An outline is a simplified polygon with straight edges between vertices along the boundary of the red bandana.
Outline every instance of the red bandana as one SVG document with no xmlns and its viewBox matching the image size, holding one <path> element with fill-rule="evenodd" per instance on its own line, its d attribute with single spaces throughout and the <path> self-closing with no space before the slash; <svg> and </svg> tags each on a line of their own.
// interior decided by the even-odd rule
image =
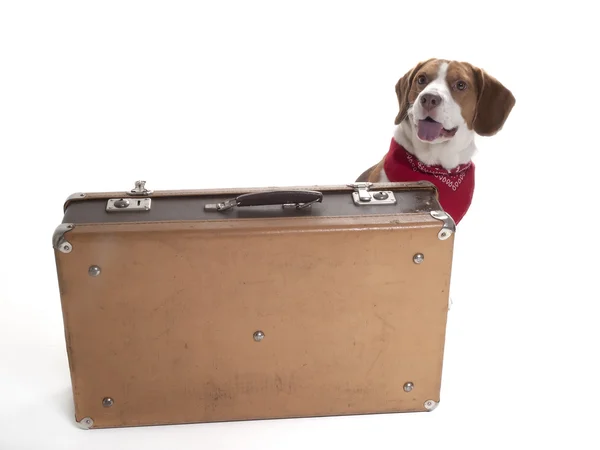
<svg viewBox="0 0 600 450">
<path fill-rule="evenodd" d="M 475 165 L 471 162 L 467 163 L 450 170 L 445 169 L 440 166 L 428 166 L 409 153 L 392 138 L 390 150 L 385 158 L 384 167 L 386 175 L 390 182 L 429 181 L 437 187 L 441 206 L 454 220 L 458 224 L 470 207 L 474 190 Z"/>
</svg>

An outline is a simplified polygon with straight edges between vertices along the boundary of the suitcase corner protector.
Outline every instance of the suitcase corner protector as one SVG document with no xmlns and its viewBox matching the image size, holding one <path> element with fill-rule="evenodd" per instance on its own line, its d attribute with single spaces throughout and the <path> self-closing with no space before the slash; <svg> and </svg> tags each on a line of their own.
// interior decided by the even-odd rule
<svg viewBox="0 0 600 450">
<path fill-rule="evenodd" d="M 79 200 L 81 200 L 87 197 L 87 194 L 82 192 L 77 192 L 68 196 L 63 203 L 63 212 L 65 212 L 70 204 L 74 201 Z"/>
<path fill-rule="evenodd" d="M 53 234 L 52 239 L 52 244 L 54 249 L 59 251 L 63 253 L 70 253 L 72 249 L 72 245 L 66 240 L 65 235 L 68 232 L 74 229 L 75 225 L 71 223 L 62 223 L 57 226 Z"/>
<path fill-rule="evenodd" d="M 441 240 L 446 240 L 454 234 L 456 230 L 456 224 L 452 217 L 446 212 L 442 210 L 434 210 L 429 212 L 433 218 L 442 222 L 442 228 L 439 232 L 437 237 Z"/>
<path fill-rule="evenodd" d="M 77 192 L 70 195 L 66 198 L 65 203 L 73 200 L 85 198 L 86 196 L 86 194 L 82 192 Z"/>
<path fill-rule="evenodd" d="M 439 401 L 437 401 L 429 399 L 430 400 L 426 400 L 423 405 L 426 410 L 426 411 L 430 412 L 434 410 L 438 407 L 439 403 Z"/>
<path fill-rule="evenodd" d="M 94 422 L 92 418 L 88 417 L 85 417 L 79 421 L 75 421 L 77 422 L 77 426 L 81 429 L 88 430 L 92 428 L 94 424 Z"/>
</svg>

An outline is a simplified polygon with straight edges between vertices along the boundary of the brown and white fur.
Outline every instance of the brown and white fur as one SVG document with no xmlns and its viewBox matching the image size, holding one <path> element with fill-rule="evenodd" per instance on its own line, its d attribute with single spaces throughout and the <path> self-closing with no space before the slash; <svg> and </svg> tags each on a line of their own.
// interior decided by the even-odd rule
<svg viewBox="0 0 600 450">
<path fill-rule="evenodd" d="M 401 78 L 396 85 L 396 93 L 399 104 L 399 112 L 395 120 L 394 140 L 426 165 L 442 167 L 449 170 L 469 162 L 476 151 L 475 134 L 482 136 L 492 136 L 502 128 L 515 103 L 514 95 L 498 81 L 483 70 L 468 63 L 438 59 L 430 59 L 418 64 Z M 434 139 L 423 139 L 418 133 L 419 121 L 428 118 L 442 124 L 443 128 L 439 136 Z M 365 171 L 356 181 L 362 182 L 389 182 L 382 161 Z"/>
</svg>

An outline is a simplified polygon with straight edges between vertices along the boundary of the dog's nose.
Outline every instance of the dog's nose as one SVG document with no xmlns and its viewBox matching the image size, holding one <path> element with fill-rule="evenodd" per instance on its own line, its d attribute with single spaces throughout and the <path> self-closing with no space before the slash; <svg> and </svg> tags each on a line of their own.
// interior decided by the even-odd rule
<svg viewBox="0 0 600 450">
<path fill-rule="evenodd" d="M 442 97 L 436 94 L 425 93 L 427 94 L 422 94 L 421 97 L 420 102 L 422 106 L 426 111 L 430 111 L 438 106 L 442 103 Z"/>
</svg>

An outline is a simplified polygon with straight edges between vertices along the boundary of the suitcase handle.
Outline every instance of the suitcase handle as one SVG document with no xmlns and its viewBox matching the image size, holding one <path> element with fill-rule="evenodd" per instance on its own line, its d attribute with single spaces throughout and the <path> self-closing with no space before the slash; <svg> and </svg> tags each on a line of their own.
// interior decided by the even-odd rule
<svg viewBox="0 0 600 450">
<path fill-rule="evenodd" d="M 243 194 L 235 198 L 219 203 L 205 205 L 205 210 L 212 211 L 224 211 L 234 207 L 264 206 L 275 205 L 282 205 L 282 207 L 294 206 L 298 209 L 303 209 L 317 202 L 322 202 L 323 194 L 317 191 L 303 190 L 276 190 L 262 192 Z"/>
</svg>

